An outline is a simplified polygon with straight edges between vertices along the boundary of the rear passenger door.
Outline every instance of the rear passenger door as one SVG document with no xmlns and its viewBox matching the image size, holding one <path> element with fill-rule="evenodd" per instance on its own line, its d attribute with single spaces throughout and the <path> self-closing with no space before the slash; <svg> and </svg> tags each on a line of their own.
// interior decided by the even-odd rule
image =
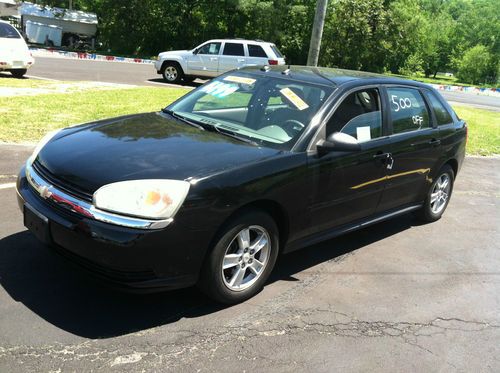
<svg viewBox="0 0 500 373">
<path fill-rule="evenodd" d="M 389 166 L 386 185 L 381 201 L 377 209 L 380 212 L 423 201 L 432 181 L 431 176 L 438 164 L 441 151 L 439 131 L 434 121 L 426 101 L 420 90 L 415 87 L 389 86 L 384 89 L 385 102 L 388 108 L 390 141 L 390 153 Z"/>
<path fill-rule="evenodd" d="M 246 65 L 267 65 L 269 59 L 264 49 L 261 45 L 255 44 L 249 44 L 251 43 L 247 44 L 248 56 L 246 61 Z"/>
<path fill-rule="evenodd" d="M 220 74 L 244 66 L 246 61 L 244 44 L 237 42 L 225 42 L 223 48 L 222 54 L 219 59 L 218 72 Z"/>
</svg>

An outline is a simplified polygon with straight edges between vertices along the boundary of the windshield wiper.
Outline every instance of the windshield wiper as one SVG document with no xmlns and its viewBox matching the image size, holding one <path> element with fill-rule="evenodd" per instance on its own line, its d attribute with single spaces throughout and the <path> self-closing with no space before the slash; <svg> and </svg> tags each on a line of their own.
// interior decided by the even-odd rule
<svg viewBox="0 0 500 373">
<path fill-rule="evenodd" d="M 254 141 L 244 137 L 240 136 L 236 133 L 230 130 L 222 129 L 217 126 L 219 125 L 213 124 L 207 124 L 211 127 L 210 128 L 219 133 L 230 137 L 246 143 L 251 144 L 255 146 L 259 146 L 259 144 Z"/>
<path fill-rule="evenodd" d="M 194 122 L 181 115 L 176 113 L 173 111 L 169 109 L 164 108 L 163 110 L 162 108 L 162 112 L 168 114 L 177 119 L 185 123 L 202 130 L 205 130 L 205 127 L 202 125 Z"/>
</svg>

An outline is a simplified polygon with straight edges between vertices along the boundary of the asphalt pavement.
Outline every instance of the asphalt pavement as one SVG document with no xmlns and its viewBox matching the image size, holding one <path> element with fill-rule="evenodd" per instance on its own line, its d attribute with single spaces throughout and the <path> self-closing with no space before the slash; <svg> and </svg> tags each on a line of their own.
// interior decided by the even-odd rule
<svg viewBox="0 0 500 373">
<path fill-rule="evenodd" d="M 401 371 L 422 372 L 500 372 L 500 259 L 499 158 L 467 158 L 457 181 L 451 201 L 443 218 L 433 224 L 420 224 L 410 214 L 282 257 L 265 289 L 254 298 L 240 305 L 225 307 L 215 304 L 193 289 L 143 296 L 126 295 L 112 290 L 66 262 L 36 240 L 24 227 L 12 186 L 0 190 L 0 372 L 60 371 L 115 371 L 230 372 L 241 371 L 274 372 L 306 371 L 317 372 Z M 1 145 L 0 153 L 0 186 L 10 182 L 33 148 Z"/>
<path fill-rule="evenodd" d="M 86 80 L 138 85 L 174 86 L 163 82 L 161 75 L 156 74 L 154 66 L 150 64 L 138 64 L 81 60 L 36 57 L 36 63 L 29 72 L 29 75 L 48 79 L 65 80 L 75 80 L 77 81 Z M 470 93 L 439 91 L 443 96 L 452 103 L 464 104 L 480 108 L 491 110 L 500 111 L 500 98 L 487 96 L 481 96 Z M 186 85 L 186 87 L 195 86 L 204 81 L 198 80 L 194 84 Z"/>
</svg>

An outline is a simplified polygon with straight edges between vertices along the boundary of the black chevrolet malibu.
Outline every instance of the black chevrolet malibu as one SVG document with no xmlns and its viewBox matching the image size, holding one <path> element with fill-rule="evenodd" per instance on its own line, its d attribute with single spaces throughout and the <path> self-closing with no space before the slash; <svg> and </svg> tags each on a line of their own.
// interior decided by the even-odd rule
<svg viewBox="0 0 500 373">
<path fill-rule="evenodd" d="M 467 128 L 443 98 L 428 85 L 366 73 L 324 68 L 268 66 L 247 68 L 227 73 L 192 91 L 161 111 L 109 119 L 67 128 L 46 136 L 22 169 L 17 182 L 18 198 L 26 226 L 40 239 L 71 260 L 119 286 L 137 291 L 153 291 L 196 285 L 219 302 L 234 303 L 249 298 L 263 287 L 279 255 L 412 211 L 426 221 L 435 221 L 441 217 L 450 199 L 455 178 L 464 158 Z"/>
</svg>

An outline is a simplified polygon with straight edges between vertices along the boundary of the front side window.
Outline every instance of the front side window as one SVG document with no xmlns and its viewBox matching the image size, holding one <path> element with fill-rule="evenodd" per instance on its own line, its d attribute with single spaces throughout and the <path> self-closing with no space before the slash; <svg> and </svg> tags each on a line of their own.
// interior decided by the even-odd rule
<svg viewBox="0 0 500 373">
<path fill-rule="evenodd" d="M 265 52 L 262 47 L 258 45 L 248 44 L 248 48 L 249 56 L 252 57 L 260 57 L 267 58 L 267 56 Z"/>
<path fill-rule="evenodd" d="M 211 55 L 218 55 L 220 50 L 221 44 L 220 42 L 212 42 L 214 43 L 209 43 L 204 45 L 200 48 L 198 50 L 198 54 Z"/>
<path fill-rule="evenodd" d="M 208 130 L 230 133 L 264 146 L 290 150 L 295 143 L 308 126 L 312 118 L 316 114 L 332 91 L 332 87 L 293 81 L 289 79 L 257 75 L 245 72 L 233 72 L 212 80 L 168 107 L 173 112 L 203 126 Z"/>
<path fill-rule="evenodd" d="M 366 89 L 349 94 L 342 102 L 328 122 L 326 128 L 326 137 L 336 132 L 342 132 L 354 137 L 361 142 L 368 141 L 382 136 L 382 117 L 381 112 L 380 97 L 377 89 Z"/>
<path fill-rule="evenodd" d="M 430 101 L 430 105 L 432 106 L 437 122 L 438 125 L 444 125 L 448 124 L 453 123 L 453 121 L 452 117 L 448 111 L 444 106 L 433 93 L 428 93 L 427 96 L 428 97 Z"/>
<path fill-rule="evenodd" d="M 389 102 L 393 129 L 393 133 L 395 134 L 413 131 L 430 127 L 429 113 L 425 104 L 425 102 L 421 94 L 417 89 L 409 88 L 388 88 L 387 91 Z"/>
<path fill-rule="evenodd" d="M 15 28 L 8 24 L 4 23 L 0 23 L 0 38 L 20 39 L 21 37 L 20 35 Z"/>
<path fill-rule="evenodd" d="M 244 49 L 243 44 L 239 43 L 225 43 L 223 54 L 223 55 L 238 56 L 244 56 Z"/>
</svg>

